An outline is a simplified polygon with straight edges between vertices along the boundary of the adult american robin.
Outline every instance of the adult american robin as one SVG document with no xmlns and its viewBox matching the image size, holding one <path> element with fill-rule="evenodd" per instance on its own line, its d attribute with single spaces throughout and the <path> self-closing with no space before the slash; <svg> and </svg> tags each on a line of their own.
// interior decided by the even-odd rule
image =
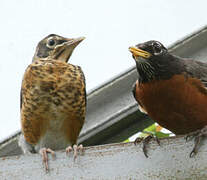
<svg viewBox="0 0 207 180">
<path fill-rule="evenodd" d="M 73 39 L 66 38 L 53 34 L 51 34 L 39 42 L 32 62 L 27 68 L 24 74 L 21 91 L 21 120 L 22 134 L 19 140 L 19 144 L 22 148 L 24 153 L 29 152 L 38 152 L 42 155 L 45 168 L 48 172 L 48 159 L 47 152 L 51 153 L 54 157 L 54 150 L 57 150 L 65 148 L 67 153 L 74 149 L 74 157 L 77 157 L 77 150 L 82 149 L 82 145 L 78 146 L 76 145 L 78 137 L 85 120 L 86 104 L 86 91 L 84 75 L 80 67 L 67 63 L 74 49 L 84 38 L 84 37 Z"/>
<path fill-rule="evenodd" d="M 138 79 L 135 84 L 133 90 L 133 94 L 140 107 L 141 111 L 146 113 L 160 125 L 168 129 L 177 135 L 188 134 L 191 136 L 195 137 L 195 145 L 190 155 L 191 156 L 197 153 L 199 143 L 202 138 L 207 135 L 207 64 L 202 62 L 186 59 L 170 54 L 168 51 L 160 42 L 152 40 L 129 48 L 132 55 L 135 60 L 138 74 Z M 144 145 L 143 149 L 146 156 L 146 150 Z"/>
</svg>

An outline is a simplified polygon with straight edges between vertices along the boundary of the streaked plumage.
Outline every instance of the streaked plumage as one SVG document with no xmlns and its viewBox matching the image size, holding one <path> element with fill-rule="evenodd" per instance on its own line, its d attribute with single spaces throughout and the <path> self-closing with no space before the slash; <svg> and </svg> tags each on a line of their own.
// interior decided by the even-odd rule
<svg viewBox="0 0 207 180">
<path fill-rule="evenodd" d="M 38 45 L 36 51 L 32 64 L 29 65 L 26 70 L 23 78 L 21 92 L 21 117 L 22 135 L 19 142 L 20 146 L 23 147 L 23 152 L 41 152 L 41 149 L 46 148 L 46 153 L 47 149 L 56 150 L 62 149 L 76 144 L 80 132 L 85 120 L 86 100 L 85 77 L 80 67 L 67 63 L 68 60 L 71 55 L 73 50 L 84 38 L 74 39 L 69 39 L 56 35 L 52 34 L 43 39 Z M 48 170 L 48 165 L 46 164 L 46 170 Z"/>
</svg>

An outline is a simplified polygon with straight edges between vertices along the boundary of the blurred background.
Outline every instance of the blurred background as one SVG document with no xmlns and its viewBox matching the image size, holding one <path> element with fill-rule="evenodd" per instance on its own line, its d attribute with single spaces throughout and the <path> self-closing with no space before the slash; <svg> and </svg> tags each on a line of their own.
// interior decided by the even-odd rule
<svg viewBox="0 0 207 180">
<path fill-rule="evenodd" d="M 1 33 L 0 48 L 0 80 L 1 84 L 0 95 L 0 109 L 1 115 L 0 136 L 0 140 L 20 129 L 20 90 L 22 78 L 25 69 L 31 62 L 37 43 L 43 38 L 49 34 L 53 33 L 70 38 L 74 37 L 85 36 L 86 38 L 75 50 L 70 60 L 70 63 L 80 65 L 85 73 L 88 92 L 97 87 L 118 74 L 135 65 L 130 53 L 128 51 L 128 47 L 144 41 L 153 39 L 161 41 L 166 46 L 167 46 L 207 24 L 206 11 L 207 1 L 184 1 L 176 0 L 172 1 L 158 0 L 144 0 L 146 1 L 136 0 L 125 1 L 119 0 L 106 0 L 102 1 L 90 0 L 85 1 L 77 0 L 74 1 L 66 0 L 53 1 L 49 0 L 24 0 L 18 1 L 6 0 L 2 0 L 0 10 Z"/>
</svg>

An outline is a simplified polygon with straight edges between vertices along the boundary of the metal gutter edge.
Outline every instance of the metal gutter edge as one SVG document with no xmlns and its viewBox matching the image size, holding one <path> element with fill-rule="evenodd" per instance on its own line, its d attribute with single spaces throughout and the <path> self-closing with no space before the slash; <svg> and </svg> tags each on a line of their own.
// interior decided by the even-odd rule
<svg viewBox="0 0 207 180">
<path fill-rule="evenodd" d="M 57 180 L 68 179 L 126 179 L 162 180 L 171 179 L 192 179 L 207 180 L 207 165 L 206 161 L 207 153 L 207 141 L 205 140 L 199 150 L 198 154 L 194 157 L 190 159 L 189 154 L 195 141 L 186 142 L 183 136 L 179 137 L 163 138 L 160 141 L 161 146 L 159 146 L 155 140 L 150 141 L 148 147 L 148 152 L 149 158 L 145 157 L 142 150 L 142 143 L 138 143 L 135 147 L 134 143 L 122 143 L 93 146 L 84 148 L 84 155 L 78 155 L 78 156 L 75 162 L 72 155 L 66 156 L 65 151 L 56 151 L 56 160 L 52 160 L 51 155 L 49 155 L 49 167 L 50 171 L 46 174 L 42 164 L 42 160 L 40 154 L 30 154 L 19 156 L 6 157 L 0 158 L 0 179 L 15 179 L 28 180 L 26 179 L 34 180 L 39 179 L 50 180 L 59 179 Z"/>
</svg>

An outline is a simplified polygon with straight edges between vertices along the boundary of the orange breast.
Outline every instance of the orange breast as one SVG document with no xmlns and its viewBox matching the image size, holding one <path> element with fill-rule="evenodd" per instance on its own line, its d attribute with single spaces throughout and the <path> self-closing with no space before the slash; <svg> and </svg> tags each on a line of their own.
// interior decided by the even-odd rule
<svg viewBox="0 0 207 180">
<path fill-rule="evenodd" d="M 185 134 L 201 128 L 205 125 L 207 125 L 207 93 L 205 88 L 201 81 L 194 78 L 190 78 L 183 75 L 175 75 L 169 80 L 158 80 L 150 82 L 151 83 L 136 84 L 136 98 L 141 104 L 151 118 L 157 122 L 162 126 L 170 130 L 176 134 Z"/>
</svg>

